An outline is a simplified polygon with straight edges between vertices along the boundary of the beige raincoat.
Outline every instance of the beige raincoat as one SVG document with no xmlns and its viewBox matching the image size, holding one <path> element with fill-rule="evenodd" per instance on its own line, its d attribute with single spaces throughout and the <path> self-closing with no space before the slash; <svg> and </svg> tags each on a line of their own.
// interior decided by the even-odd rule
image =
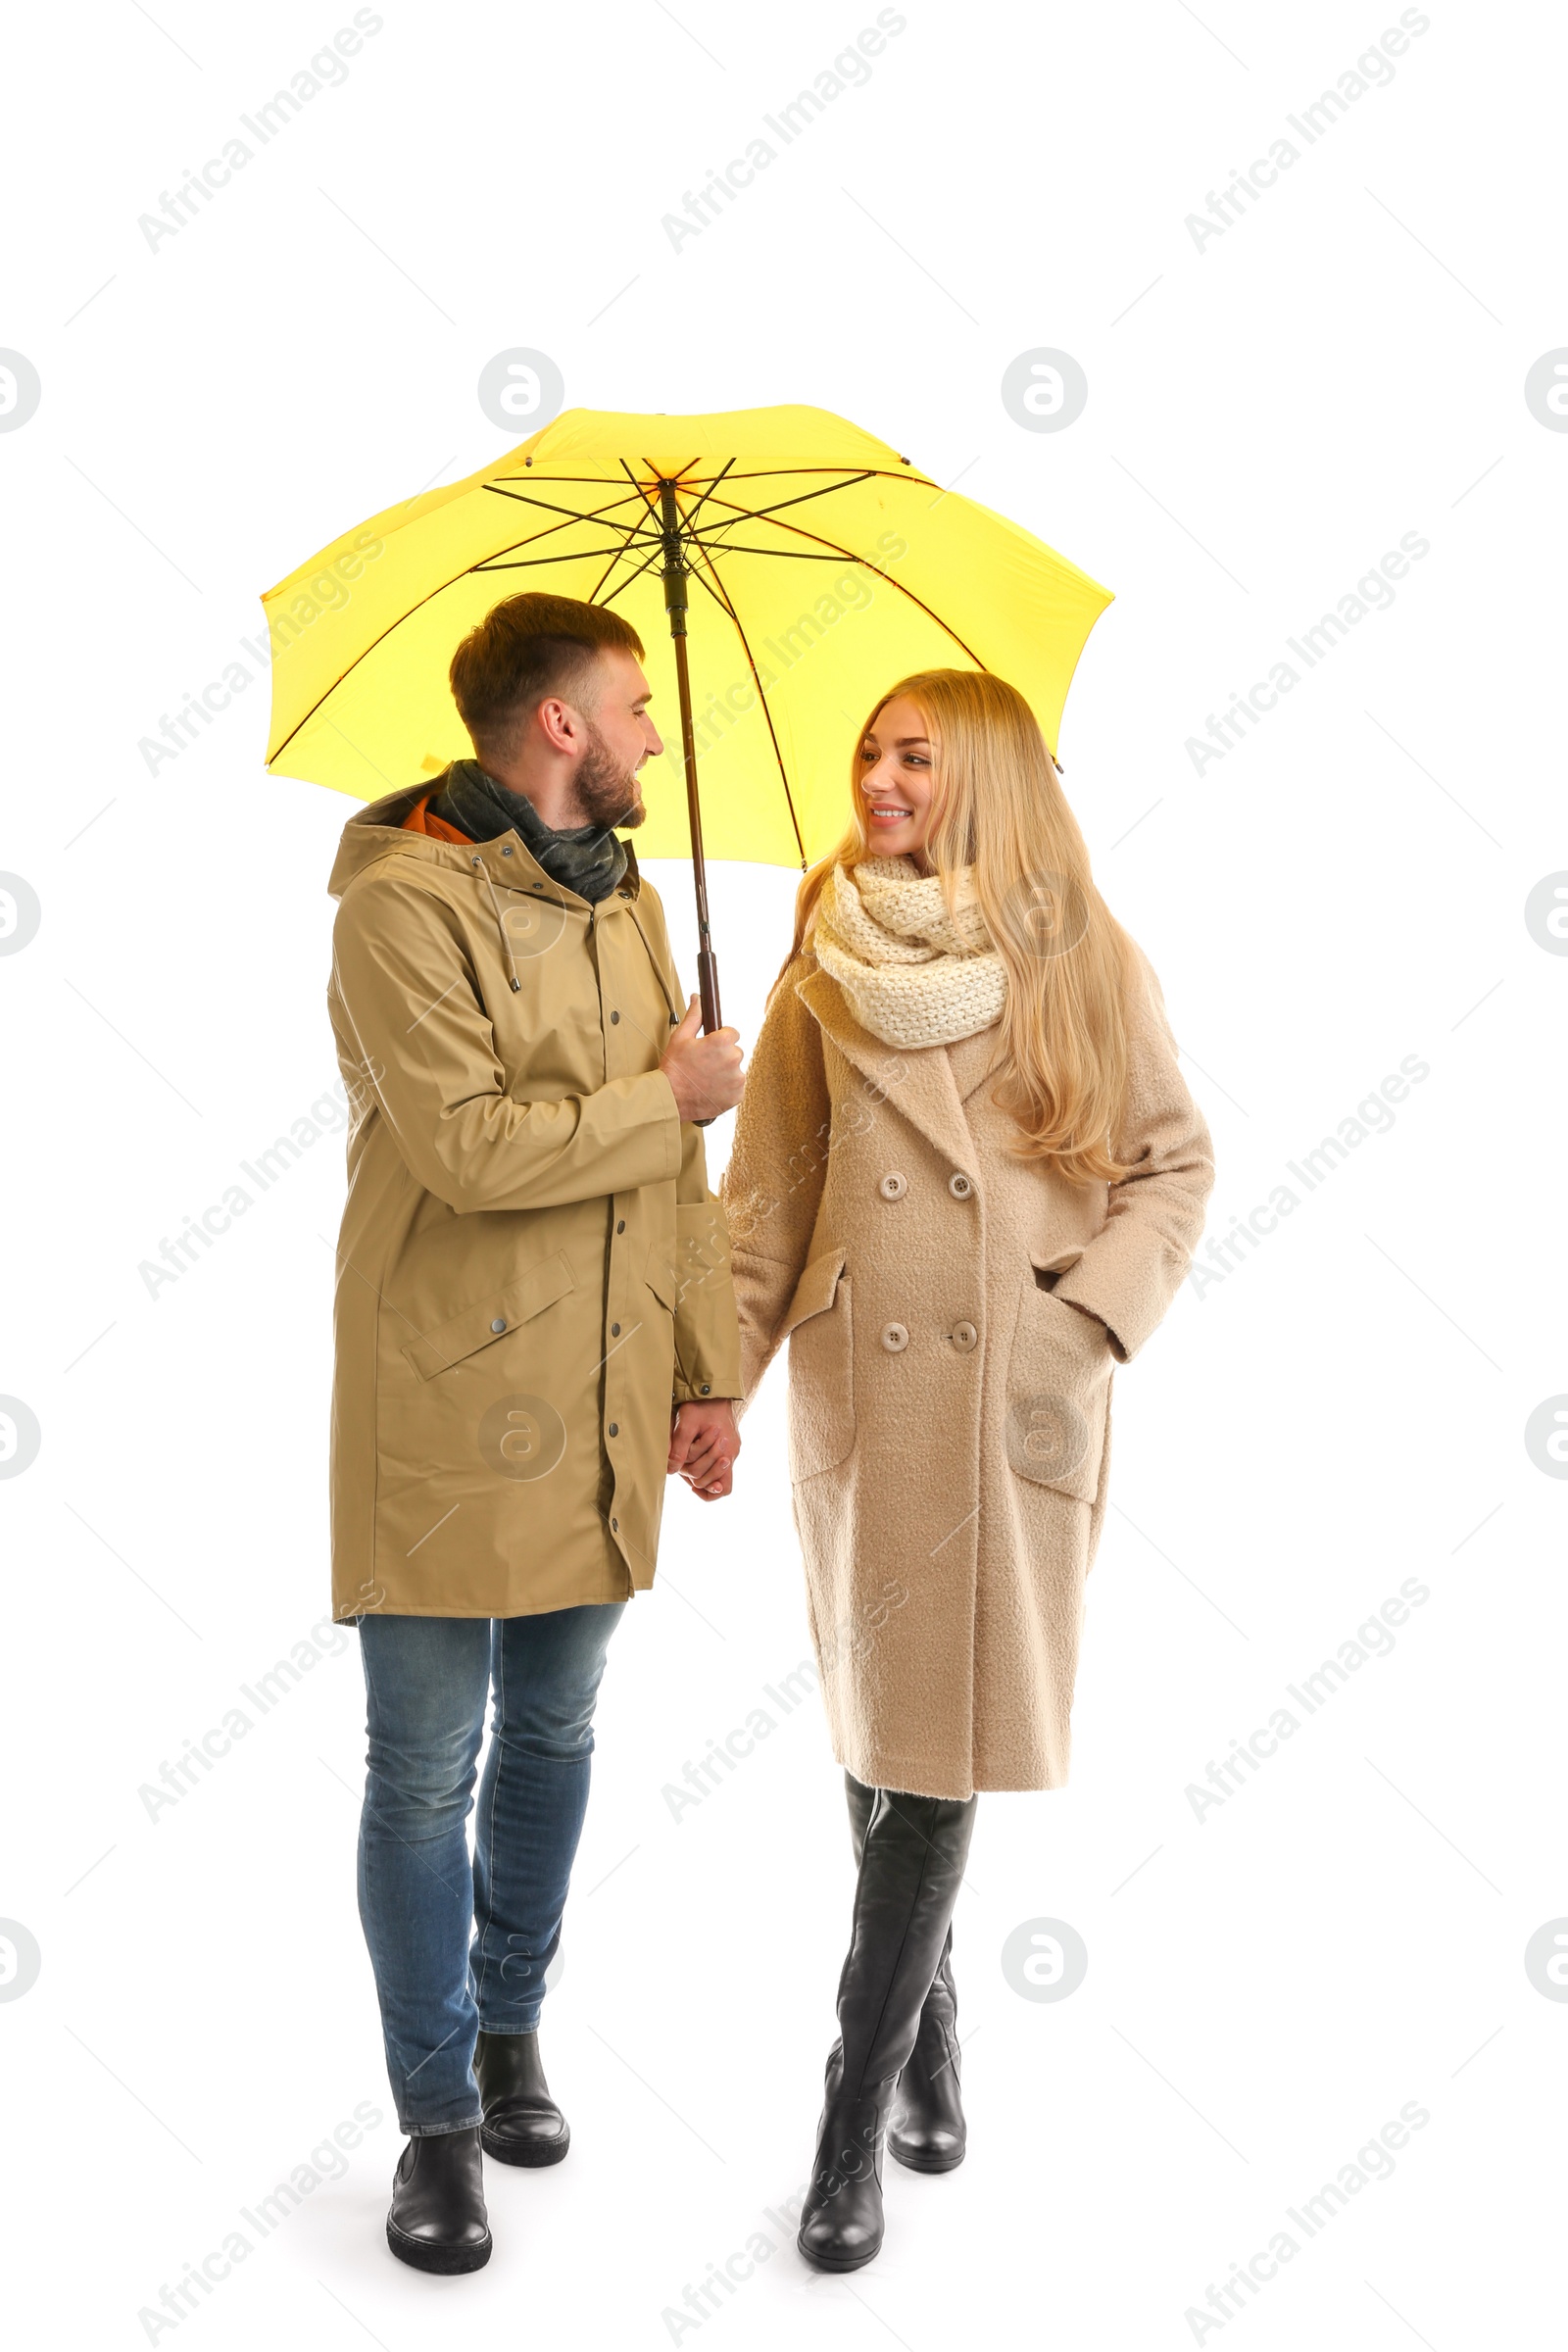
<svg viewBox="0 0 1568 2352">
<path fill-rule="evenodd" d="M 672 1402 L 739 1394 L 737 1348 L 725 1221 L 707 1185 L 701 1134 L 681 1121 L 659 1061 L 685 1007 L 658 898 L 631 862 L 619 888 L 596 906 L 550 880 L 514 831 L 484 844 L 453 843 L 404 829 L 428 782 L 372 804 L 346 825 L 329 887 L 338 900 L 329 1008 L 353 1114 L 336 1285 L 331 1467 L 334 1613 L 505 1617 L 623 1599 L 654 1581 Z"/>
</svg>

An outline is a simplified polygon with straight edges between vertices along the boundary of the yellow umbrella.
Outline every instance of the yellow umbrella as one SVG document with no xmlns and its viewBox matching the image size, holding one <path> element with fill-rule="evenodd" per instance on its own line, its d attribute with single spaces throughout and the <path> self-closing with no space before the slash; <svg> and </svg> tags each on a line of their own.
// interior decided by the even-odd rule
<svg viewBox="0 0 1568 2352">
<path fill-rule="evenodd" d="M 717 1017 L 702 855 L 790 864 L 818 858 L 843 835 L 852 736 L 876 696 L 903 674 L 929 666 L 988 668 L 1020 688 L 1054 748 L 1065 695 L 1088 632 L 1111 594 L 1018 525 L 934 483 L 890 447 L 827 411 L 783 407 L 688 417 L 570 411 L 469 478 L 386 511 L 328 546 L 264 597 L 274 661 L 268 768 L 370 800 L 470 752 L 446 680 L 455 646 L 503 596 L 533 588 L 617 607 L 645 643 L 657 716 L 678 710 L 680 730 L 663 776 L 644 778 L 649 816 L 636 841 L 643 856 L 694 858 L 705 1019 Z"/>
</svg>

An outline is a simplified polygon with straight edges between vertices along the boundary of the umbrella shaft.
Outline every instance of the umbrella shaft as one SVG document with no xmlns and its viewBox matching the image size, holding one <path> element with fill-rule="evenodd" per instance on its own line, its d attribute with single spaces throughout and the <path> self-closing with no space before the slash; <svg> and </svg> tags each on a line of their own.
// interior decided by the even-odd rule
<svg viewBox="0 0 1568 2352">
<path fill-rule="evenodd" d="M 693 863 L 698 934 L 697 969 L 704 1030 L 711 1031 L 721 1025 L 716 961 L 711 950 L 705 860 L 702 836 L 692 711 L 685 634 L 674 637 L 682 742 Z"/>
<path fill-rule="evenodd" d="M 682 551 L 682 537 L 673 483 L 661 483 L 661 503 L 664 544 L 663 586 L 676 665 L 679 712 L 698 928 L 698 979 L 704 1030 L 711 1031 L 721 1024 L 716 963 L 711 950 L 687 647 L 686 566 Z"/>
</svg>

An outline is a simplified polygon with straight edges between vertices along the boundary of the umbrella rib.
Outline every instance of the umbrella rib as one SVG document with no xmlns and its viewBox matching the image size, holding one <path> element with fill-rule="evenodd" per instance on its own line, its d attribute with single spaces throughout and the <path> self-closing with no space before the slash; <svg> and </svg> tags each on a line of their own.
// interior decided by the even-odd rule
<svg viewBox="0 0 1568 2352">
<path fill-rule="evenodd" d="M 270 773 L 275 762 L 330 697 L 354 671 L 387 641 L 394 632 L 426 605 L 442 595 L 460 579 L 466 576 L 472 567 L 465 566 L 463 570 L 440 582 L 398 616 L 368 646 L 365 647 L 302 715 L 265 763 Z"/>
<path fill-rule="evenodd" d="M 845 472 L 845 467 L 830 468 L 824 466 L 776 466 L 760 467 L 752 471 L 735 473 L 732 477 L 736 482 L 757 479 L 784 479 L 821 474 L 828 471 Z M 898 470 L 876 467 L 865 467 L 856 475 L 856 479 L 888 479 L 935 488 L 939 486 L 930 478 L 904 467 Z M 837 485 L 827 484 L 828 489 Z"/>
<path fill-rule="evenodd" d="M 721 467 L 689 514 L 681 517 L 683 527 L 689 530 L 693 529 L 703 507 L 730 471 L 736 461 L 732 458 Z"/>
<path fill-rule="evenodd" d="M 871 477 L 869 473 L 862 471 L 821 485 L 811 491 L 760 508 L 748 507 L 735 510 L 735 519 L 766 517 L 796 504 L 805 503 L 858 484 Z M 711 496 L 724 475 L 720 474 L 705 494 L 705 499 Z"/>
<path fill-rule="evenodd" d="M 770 561 L 779 560 L 831 561 L 845 559 L 845 552 L 838 549 L 830 542 L 824 543 L 824 552 L 820 554 L 806 550 L 747 547 L 728 540 L 719 541 L 715 539 L 705 542 L 699 538 L 695 543 L 725 554 L 745 554 L 759 556 Z M 863 561 L 859 558 L 851 558 L 855 561 Z"/>
<path fill-rule="evenodd" d="M 625 543 L 613 551 L 571 551 L 571 555 L 523 560 L 512 564 L 496 563 L 493 558 L 466 567 L 441 581 L 399 615 L 333 679 L 289 731 L 266 761 L 269 772 L 273 772 L 276 761 L 348 677 L 387 642 L 394 632 L 425 606 L 443 595 L 461 579 L 508 568 L 525 567 L 581 558 L 585 554 L 612 553 L 616 558 L 625 553 Z M 566 526 L 559 523 L 540 535 L 548 535 Z M 585 520 L 590 517 L 579 516 L 572 519 Z"/>
<path fill-rule="evenodd" d="M 621 529 L 628 538 L 643 536 L 643 524 L 619 523 L 612 518 L 611 508 L 627 503 L 622 499 L 612 502 L 605 508 L 580 511 L 564 508 L 538 498 L 489 483 L 480 486 L 490 492 L 563 517 L 564 521 L 552 527 L 559 529 L 573 523 L 593 522 L 609 528 Z"/>
<path fill-rule="evenodd" d="M 780 523 L 775 527 L 814 541 L 819 547 L 830 551 L 847 562 L 862 565 L 874 572 L 933 620 L 981 670 L 989 666 L 966 643 L 953 626 L 920 598 L 866 557 L 839 546 L 830 540 L 791 523 Z M 724 552 L 741 552 L 760 555 L 770 560 L 794 552 L 783 550 L 738 550 L 726 545 Z M 744 515 L 747 510 L 737 510 L 738 514 Z"/>
<path fill-rule="evenodd" d="M 657 518 L 657 511 L 646 489 L 637 479 L 624 457 L 617 461 L 636 493 L 642 500 L 650 514 Z"/>
<path fill-rule="evenodd" d="M 531 493 L 525 493 L 501 483 L 487 481 L 479 486 L 492 494 L 511 498 L 519 503 L 534 505 L 573 519 L 596 519 L 630 502 L 622 494 L 597 508 L 576 509 L 555 506 Z M 590 485 L 618 489 L 618 485 L 607 479 Z M 564 479 L 568 477 L 550 477 L 554 479 Z"/>
<path fill-rule="evenodd" d="M 808 863 L 785 765 L 765 695 L 745 630 L 724 587 L 710 550 L 697 541 L 698 549 L 713 575 L 711 583 L 697 569 L 691 574 L 727 613 L 741 641 L 771 741 L 804 871 Z"/>
<path fill-rule="evenodd" d="M 613 549 L 570 549 L 540 558 L 501 560 L 489 558 L 466 567 L 466 573 L 457 576 L 473 576 L 509 568 L 530 567 L 580 561 L 605 555 L 618 561 L 627 551 L 623 543 Z M 660 551 L 656 549 L 648 561 L 654 561 Z"/>
<path fill-rule="evenodd" d="M 657 547 L 634 570 L 626 575 L 610 593 L 601 600 L 599 594 L 599 589 L 614 567 L 613 563 L 609 566 L 587 602 L 594 603 L 602 602 L 606 608 L 617 596 L 646 572 L 660 558 L 662 550 Z"/>
</svg>

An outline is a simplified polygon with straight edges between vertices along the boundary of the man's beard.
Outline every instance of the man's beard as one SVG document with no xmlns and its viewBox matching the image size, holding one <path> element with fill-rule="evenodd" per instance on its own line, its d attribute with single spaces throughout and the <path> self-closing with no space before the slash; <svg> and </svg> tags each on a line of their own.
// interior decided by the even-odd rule
<svg viewBox="0 0 1568 2352">
<path fill-rule="evenodd" d="M 632 829 L 644 823 L 647 813 L 636 775 L 615 758 L 592 719 L 585 719 L 589 742 L 575 773 L 575 795 L 581 823 L 603 827 Z"/>
</svg>

